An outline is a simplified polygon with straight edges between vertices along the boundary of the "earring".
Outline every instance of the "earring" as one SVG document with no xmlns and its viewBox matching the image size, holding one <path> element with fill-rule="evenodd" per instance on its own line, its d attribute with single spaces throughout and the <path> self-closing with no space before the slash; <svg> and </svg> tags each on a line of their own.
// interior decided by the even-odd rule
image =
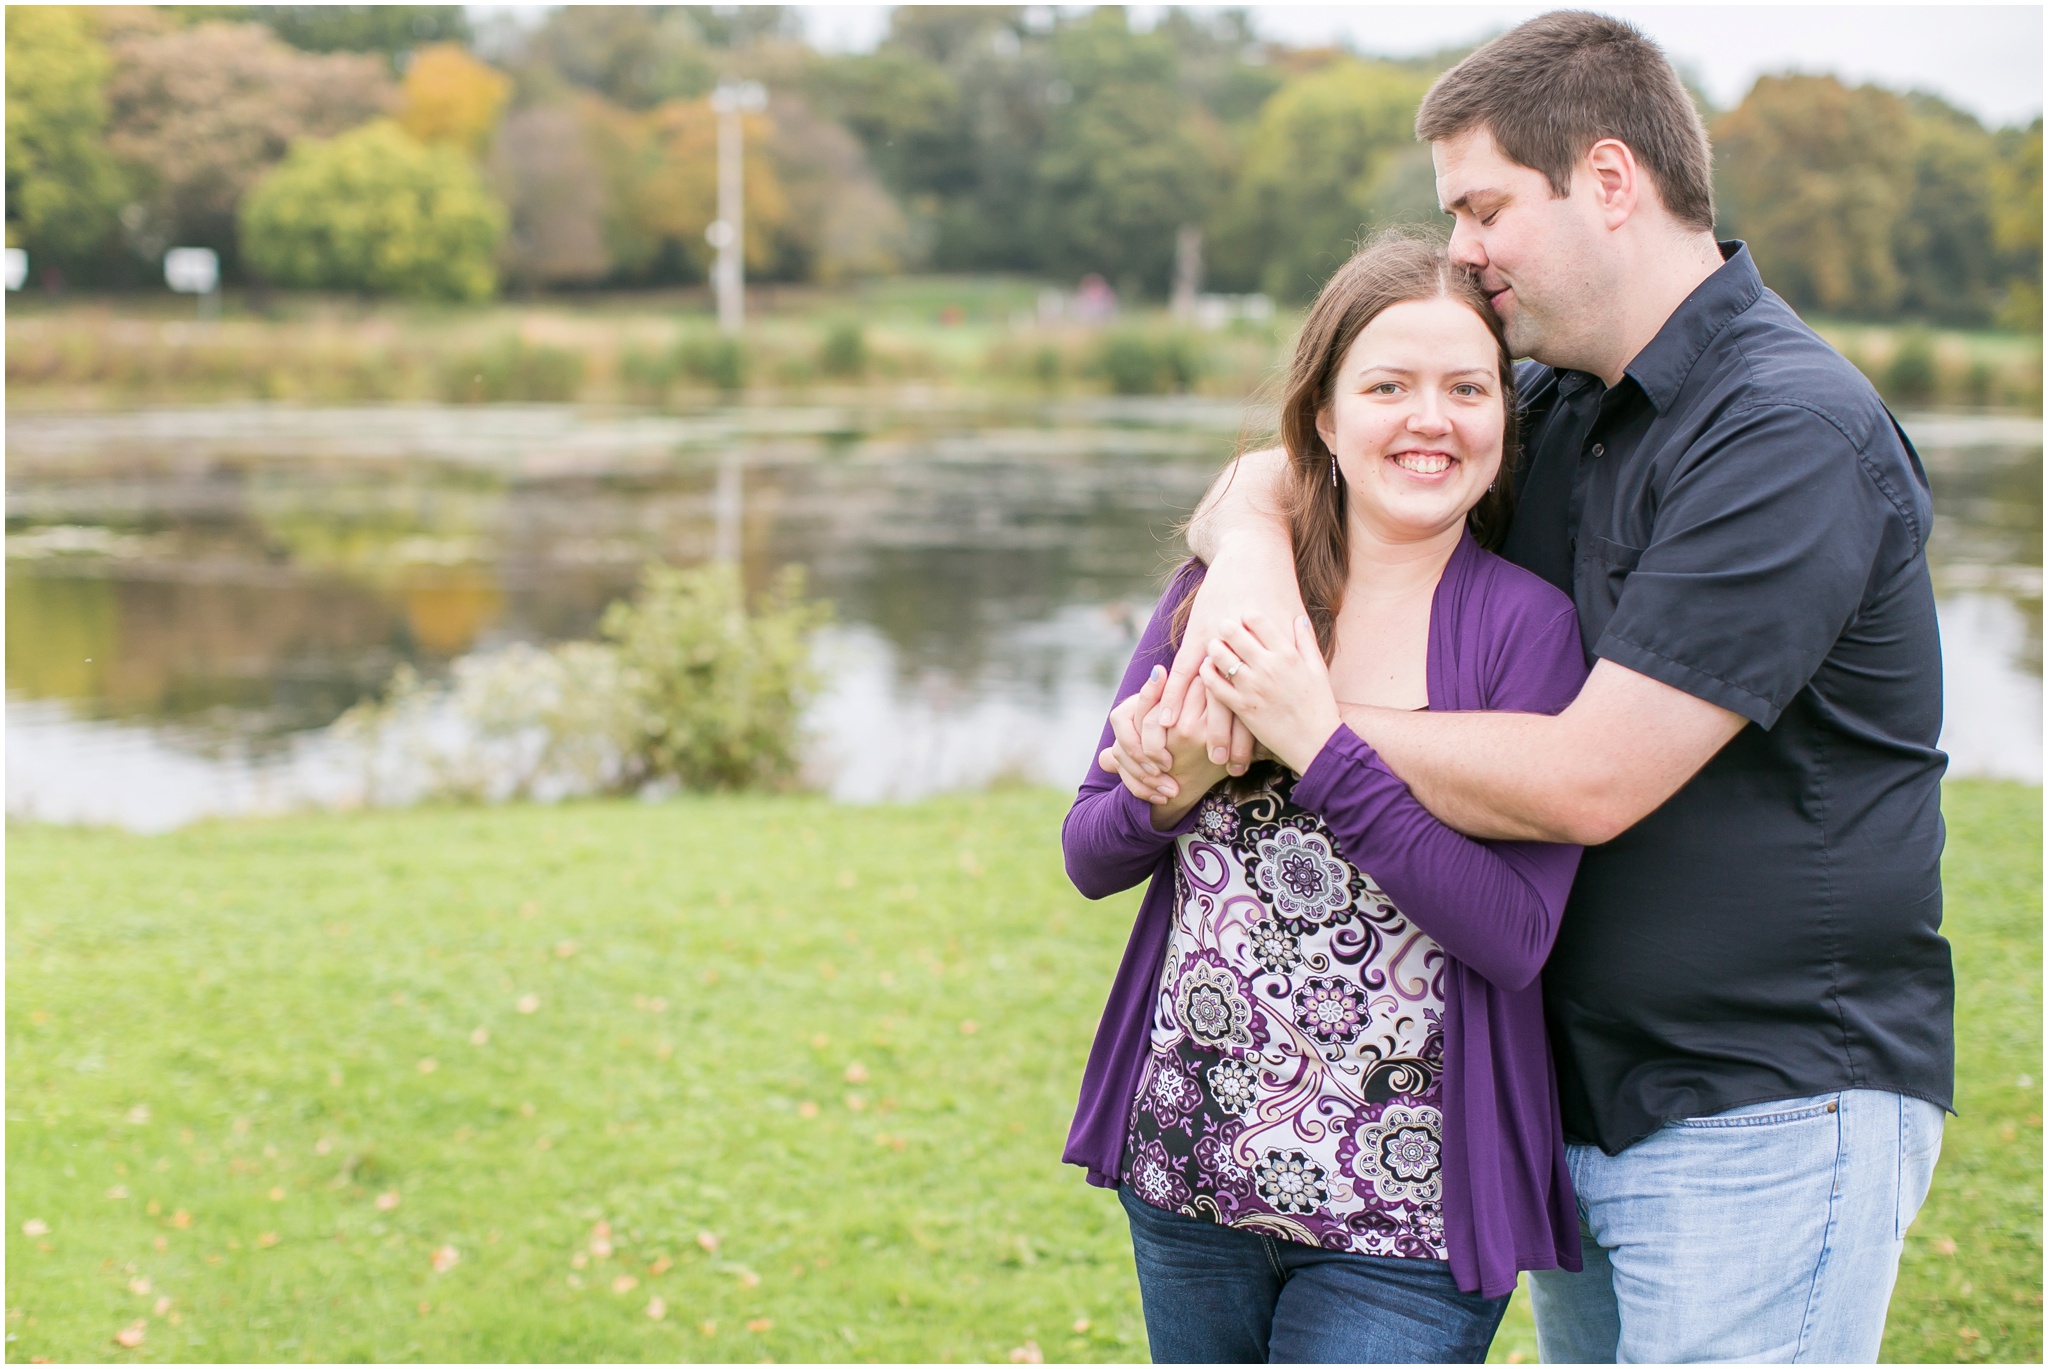
<svg viewBox="0 0 2048 1369">
<path fill-rule="evenodd" d="M 1332 453 L 1330 464 L 1330 471 L 1331 483 L 1334 488 L 1338 486 L 1338 466 L 1336 457 Z"/>
</svg>

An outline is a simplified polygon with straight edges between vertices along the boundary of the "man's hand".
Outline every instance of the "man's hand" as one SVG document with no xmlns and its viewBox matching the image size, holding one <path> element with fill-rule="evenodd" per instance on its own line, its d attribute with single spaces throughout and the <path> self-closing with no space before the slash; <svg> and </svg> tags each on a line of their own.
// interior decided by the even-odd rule
<svg viewBox="0 0 2048 1369">
<path fill-rule="evenodd" d="M 1299 613 L 1292 621 L 1292 631 L 1259 614 L 1229 627 L 1210 643 L 1197 686 L 1207 686 L 1212 707 L 1220 702 L 1248 725 L 1259 741 L 1295 773 L 1303 773 L 1342 723 L 1326 667 L 1308 615 Z"/>
<path fill-rule="evenodd" d="M 1156 666 L 1143 687 L 1111 712 L 1111 725 L 1116 741 L 1098 757 L 1103 770 L 1118 774 L 1132 794 L 1152 805 L 1155 829 L 1170 829 L 1227 772 L 1223 766 L 1209 761 L 1203 733 L 1207 713 L 1212 706 L 1200 682 L 1189 691 L 1181 725 L 1164 733 L 1170 757 L 1166 770 L 1154 779 L 1144 779 L 1136 754 L 1140 719 L 1153 712 L 1165 679 L 1165 669 Z"/>
<path fill-rule="evenodd" d="M 1209 565 L 1155 716 L 1142 730 L 1142 760 L 1147 778 L 1155 779 L 1171 766 L 1164 732 L 1179 720 L 1211 639 L 1256 613 L 1284 623 L 1302 611 L 1291 546 L 1278 498 L 1286 472 L 1285 452 L 1271 449 L 1246 455 L 1233 462 L 1206 495 L 1189 527 L 1190 548 Z M 1204 732 L 1210 759 L 1235 775 L 1243 774 L 1253 757 L 1253 735 L 1243 722 L 1211 700 Z"/>
</svg>

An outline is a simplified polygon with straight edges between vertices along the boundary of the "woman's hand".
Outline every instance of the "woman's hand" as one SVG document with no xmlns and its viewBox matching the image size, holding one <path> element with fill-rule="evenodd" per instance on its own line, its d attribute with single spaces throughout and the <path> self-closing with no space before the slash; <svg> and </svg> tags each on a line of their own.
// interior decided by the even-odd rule
<svg viewBox="0 0 2048 1369">
<path fill-rule="evenodd" d="M 1243 721 L 1262 745 L 1298 775 L 1305 771 L 1341 723 L 1327 669 L 1307 615 L 1296 616 L 1289 632 L 1256 613 L 1225 628 L 1221 636 L 1211 640 L 1198 680 L 1208 689 L 1211 705 L 1221 704 Z"/>
<path fill-rule="evenodd" d="M 1104 770 L 1118 774 L 1132 794 L 1152 805 L 1154 826 L 1162 830 L 1175 825 L 1206 792 L 1229 772 L 1224 764 L 1210 761 L 1206 738 L 1209 705 L 1206 688 L 1198 682 L 1191 686 L 1177 726 L 1159 731 L 1167 754 L 1168 769 L 1150 776 L 1139 762 L 1141 728 L 1153 714 L 1164 688 L 1167 671 L 1157 666 L 1142 687 L 1112 711 L 1111 724 L 1115 742 L 1101 753 L 1099 763 Z"/>
</svg>

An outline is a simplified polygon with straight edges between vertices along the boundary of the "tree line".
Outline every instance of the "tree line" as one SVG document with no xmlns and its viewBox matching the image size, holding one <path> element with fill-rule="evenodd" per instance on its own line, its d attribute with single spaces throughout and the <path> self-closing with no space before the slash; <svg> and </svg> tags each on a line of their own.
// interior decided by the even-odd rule
<svg viewBox="0 0 2048 1369">
<path fill-rule="evenodd" d="M 1259 40 L 1246 13 L 1172 11 L 1142 30 L 1120 8 L 898 7 L 873 52 L 834 55 L 809 47 L 791 10 L 770 6 L 568 6 L 534 26 L 474 26 L 459 6 L 13 7 L 7 23 L 7 232 L 45 282 L 115 288 L 149 282 L 167 245 L 213 246 L 231 278 L 261 284 L 475 300 L 501 289 L 628 288 L 702 282 L 716 197 L 714 84 L 732 76 L 764 83 L 769 106 L 747 118 L 746 259 L 754 279 L 831 282 L 917 270 L 1015 272 L 1069 280 L 1097 272 L 1130 297 L 1167 292 L 1184 229 L 1198 231 L 1206 286 L 1303 301 L 1370 226 L 1437 219 L 1428 152 L 1412 140 L 1412 114 L 1429 81 L 1461 52 L 1401 62 Z M 1734 109 L 1703 108 L 1715 137 L 1721 233 L 1749 240 L 1765 278 L 1798 308 L 1843 317 L 2034 329 L 2040 327 L 2041 124 L 1993 129 L 1937 97 L 1793 74 L 1763 77 Z"/>
</svg>

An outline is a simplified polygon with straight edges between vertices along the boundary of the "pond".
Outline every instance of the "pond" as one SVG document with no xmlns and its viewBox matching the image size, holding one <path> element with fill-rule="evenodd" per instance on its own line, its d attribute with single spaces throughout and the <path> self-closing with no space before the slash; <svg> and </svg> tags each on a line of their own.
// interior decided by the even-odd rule
<svg viewBox="0 0 2048 1369">
<path fill-rule="evenodd" d="M 1079 400 L 1012 406 L 935 397 L 894 407 L 733 408 L 678 416 L 547 407 L 304 409 L 258 406 L 128 412 L 11 414 L 8 429 L 7 805 L 10 816 L 159 830 L 205 816 L 359 801 L 362 772 L 330 725 L 356 701 L 378 694 L 401 662 L 438 676 L 466 654 L 590 635 L 604 604 L 628 592 L 643 562 L 734 558 L 755 587 L 795 561 L 838 612 L 816 647 L 827 685 L 809 712 L 808 780 L 842 799 L 874 802 L 1013 780 L 1073 785 L 1086 765 L 1114 683 L 1178 549 L 1174 529 L 1254 419 L 1235 404 L 1205 400 Z M 2041 421 L 2030 416 L 1907 415 L 1937 493 L 1934 553 L 1947 667 L 1947 747 L 1956 773 L 2041 778 Z"/>
</svg>

